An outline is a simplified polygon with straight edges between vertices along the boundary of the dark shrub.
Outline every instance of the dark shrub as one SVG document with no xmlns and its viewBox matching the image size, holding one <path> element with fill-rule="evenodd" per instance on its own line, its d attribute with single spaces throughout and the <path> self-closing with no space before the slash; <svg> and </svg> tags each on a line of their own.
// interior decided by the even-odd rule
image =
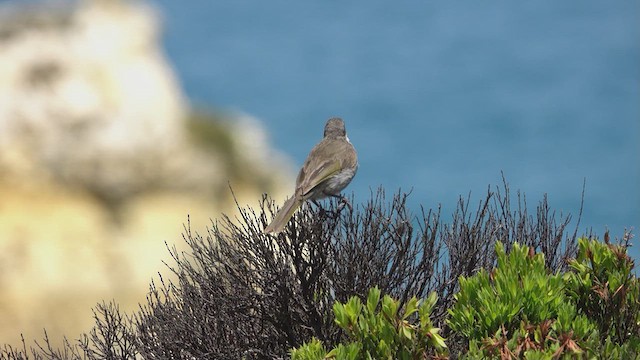
<svg viewBox="0 0 640 360">
<path fill-rule="evenodd" d="M 404 305 L 411 297 L 426 298 L 433 291 L 439 295 L 431 314 L 433 326 L 443 328 L 452 356 L 463 349 L 464 340 L 454 334 L 447 334 L 445 319 L 458 287 L 458 276 L 471 276 L 482 268 L 491 269 L 495 264 L 494 242 L 501 240 L 508 251 L 515 240 L 545 254 L 546 266 L 553 271 L 566 269 L 565 259 L 576 257 L 576 234 L 566 232 L 570 216 L 557 218 L 544 197 L 532 216 L 527 211 L 525 198 L 518 195 L 514 205 L 506 182 L 503 188 L 488 192 L 475 208 L 461 197 L 450 224 L 442 222 L 440 210 L 423 210 L 416 216 L 407 209 L 407 194 L 399 192 L 389 200 L 381 189 L 365 203 L 338 211 L 336 202 L 326 201 L 323 208 L 304 206 L 277 237 L 263 234 L 262 230 L 275 212 L 274 202 L 264 198 L 257 209 L 241 208 L 239 219 L 221 218 L 202 234 L 194 232 L 186 225 L 184 238 L 191 251 L 182 254 L 171 248 L 173 263 L 168 265 L 178 280 L 153 283 L 146 303 L 128 320 L 113 306 L 98 305 L 96 327 L 75 344 L 68 344 L 60 354 L 46 347 L 29 350 L 5 347 L 0 354 L 9 358 L 95 358 L 133 358 L 137 352 L 146 358 L 287 358 L 289 350 L 315 337 L 330 347 L 345 339 L 344 333 L 334 322 L 332 308 L 336 301 L 345 302 L 353 295 L 365 298 L 370 288 L 375 286 Z"/>
</svg>

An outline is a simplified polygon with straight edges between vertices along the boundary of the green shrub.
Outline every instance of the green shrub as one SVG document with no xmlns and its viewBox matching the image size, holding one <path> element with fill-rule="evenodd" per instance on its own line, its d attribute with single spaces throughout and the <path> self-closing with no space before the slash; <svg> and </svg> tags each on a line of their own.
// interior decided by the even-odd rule
<svg viewBox="0 0 640 360">
<path fill-rule="evenodd" d="M 534 254 L 529 247 L 515 243 L 510 253 L 506 254 L 504 247 L 499 241 L 496 245 L 497 266 L 490 274 L 483 269 L 473 276 L 460 278 L 460 291 L 454 296 L 456 303 L 449 311 L 450 317 L 448 323 L 452 330 L 461 333 L 469 343 L 469 350 L 465 356 L 469 358 L 495 357 L 508 358 L 543 358 L 581 355 L 585 356 L 592 355 L 594 347 L 597 343 L 598 330 L 593 322 L 580 313 L 565 293 L 564 281 L 560 273 L 548 274 L 543 254 Z"/>
<path fill-rule="evenodd" d="M 627 245 L 614 245 L 609 243 L 608 234 L 605 234 L 605 243 L 587 239 L 579 239 L 579 245 L 577 257 L 569 262 L 571 270 L 565 274 L 567 293 L 582 313 L 592 319 L 597 326 L 601 335 L 602 354 L 612 358 L 633 358 L 640 353 L 640 285 L 637 278 L 633 273 L 634 263 L 627 254 L 626 249 Z"/>
<path fill-rule="evenodd" d="M 303 360 L 307 360 L 324 359 L 327 354 L 327 351 L 321 341 L 316 338 L 312 338 L 310 342 L 304 344 L 300 347 L 291 351 L 291 355 L 292 359 Z"/>
<path fill-rule="evenodd" d="M 430 316 L 437 299 L 436 293 L 431 293 L 425 301 L 412 297 L 401 310 L 400 303 L 387 295 L 380 299 L 381 291 L 375 287 L 370 290 L 365 304 L 356 296 L 351 297 L 347 303 L 336 302 L 333 308 L 336 324 L 343 329 L 349 338 L 350 342 L 346 344 L 340 344 L 328 353 L 320 342 L 316 339 L 291 352 L 292 359 L 308 360 L 328 358 L 345 359 L 423 359 L 429 354 L 438 353 L 442 355 L 447 347 L 444 340 L 439 334 L 440 329 L 433 326 Z"/>
</svg>

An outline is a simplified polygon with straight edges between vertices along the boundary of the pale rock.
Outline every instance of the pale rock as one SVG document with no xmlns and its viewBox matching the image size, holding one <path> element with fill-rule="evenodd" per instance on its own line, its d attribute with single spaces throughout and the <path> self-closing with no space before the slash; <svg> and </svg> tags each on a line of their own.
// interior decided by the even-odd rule
<svg viewBox="0 0 640 360">
<path fill-rule="evenodd" d="M 29 346 L 42 336 L 44 327 L 52 339 L 59 341 L 63 334 L 74 340 L 93 325 L 91 307 L 102 301 L 115 300 L 124 311 L 135 311 L 144 300 L 151 280 L 159 272 L 168 274 L 162 260 L 171 262 L 165 244 L 183 246 L 181 232 L 189 214 L 193 231 L 202 232 L 222 212 L 229 213 L 234 203 L 227 197 L 222 204 L 215 196 L 231 182 L 240 203 L 256 206 L 264 190 L 279 200 L 291 188 L 293 177 L 283 178 L 286 160 L 269 148 L 268 140 L 258 121 L 242 114 L 230 125 L 239 168 L 245 179 L 239 185 L 226 172 L 224 156 L 198 147 L 191 141 L 187 128 L 188 106 L 173 72 L 159 47 L 159 20 L 152 8 L 139 2 L 121 1 L 81 1 L 50 8 L 15 8 L 4 2 L 0 8 L 0 294 L 0 344 L 8 343 L 21 348 L 20 333 L 24 334 Z M 264 189 L 264 183 L 277 185 Z"/>
<path fill-rule="evenodd" d="M 193 152 L 186 139 L 184 123 L 188 110 L 174 75 L 158 46 L 158 29 L 157 18 L 151 8 L 140 3 L 106 2 L 81 2 L 77 9 L 70 8 L 71 15 L 61 26 L 57 23 L 18 29 L 21 13 L 4 27 L 17 27 L 13 34 L 0 40 L 0 145 L 0 168 L 7 177 L 16 172 L 20 179 L 33 178 L 44 169 L 58 180 L 84 187 L 102 197 L 117 200 L 138 192 L 151 184 L 158 185 L 158 180 L 182 170 L 185 174 L 192 163 L 184 161 Z M 162 185 L 171 187 L 192 186 L 187 176 Z M 215 161 L 211 161 L 208 166 L 197 169 L 215 179 Z M 52 16 L 65 17 L 66 13 Z"/>
</svg>

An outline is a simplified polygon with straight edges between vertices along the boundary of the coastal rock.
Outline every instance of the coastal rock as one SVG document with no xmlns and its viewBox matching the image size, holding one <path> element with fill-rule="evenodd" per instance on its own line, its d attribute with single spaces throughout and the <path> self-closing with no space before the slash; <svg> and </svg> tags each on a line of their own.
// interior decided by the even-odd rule
<svg viewBox="0 0 640 360">
<path fill-rule="evenodd" d="M 3 17 L 0 42 L 0 121 L 0 168 L 5 176 L 36 181 L 46 179 L 83 187 L 99 196 L 117 200 L 136 193 L 179 169 L 186 170 L 187 148 L 184 124 L 187 107 L 174 75 L 158 46 L 158 23 L 151 8 L 138 4 L 130 5 L 120 2 L 84 2 L 76 8 L 36 9 L 22 13 L 20 9 L 14 9 Z"/>
<path fill-rule="evenodd" d="M 165 244 L 181 246 L 181 232 L 189 214 L 193 230 L 203 232 L 213 218 L 234 208 L 228 187 L 232 186 L 240 204 L 257 204 L 263 191 L 277 197 L 292 184 L 278 173 L 287 173 L 286 159 L 269 148 L 268 139 L 257 120 L 245 115 L 226 116 L 223 122 L 217 122 L 214 115 L 197 121 L 159 44 L 159 21 L 154 9 L 140 2 L 86 1 L 17 7 L 4 3 L 0 8 L 0 294 L 0 343 L 19 345 L 21 332 L 28 341 L 41 338 L 44 327 L 54 342 L 66 334 L 71 340 L 93 325 L 91 307 L 102 301 L 116 300 L 124 310 L 135 310 L 146 294 L 151 279 L 159 272 L 168 273 L 161 261 L 169 258 Z"/>
</svg>

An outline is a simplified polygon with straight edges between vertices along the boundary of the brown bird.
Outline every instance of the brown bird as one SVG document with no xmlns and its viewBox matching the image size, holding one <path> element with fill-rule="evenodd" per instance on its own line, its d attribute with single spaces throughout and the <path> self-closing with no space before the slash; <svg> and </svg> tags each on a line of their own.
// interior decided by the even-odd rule
<svg viewBox="0 0 640 360">
<path fill-rule="evenodd" d="M 358 163 L 356 151 L 347 137 L 344 122 L 341 118 L 332 118 L 327 121 L 324 130 L 324 138 L 311 150 L 296 179 L 296 186 L 294 195 L 287 200 L 269 225 L 265 228 L 263 232 L 276 234 L 282 231 L 296 210 L 307 200 L 313 201 L 327 197 L 335 197 L 340 198 L 348 205 L 346 198 L 342 197 L 340 193 L 351 181 L 355 175 L 358 167 Z"/>
</svg>

